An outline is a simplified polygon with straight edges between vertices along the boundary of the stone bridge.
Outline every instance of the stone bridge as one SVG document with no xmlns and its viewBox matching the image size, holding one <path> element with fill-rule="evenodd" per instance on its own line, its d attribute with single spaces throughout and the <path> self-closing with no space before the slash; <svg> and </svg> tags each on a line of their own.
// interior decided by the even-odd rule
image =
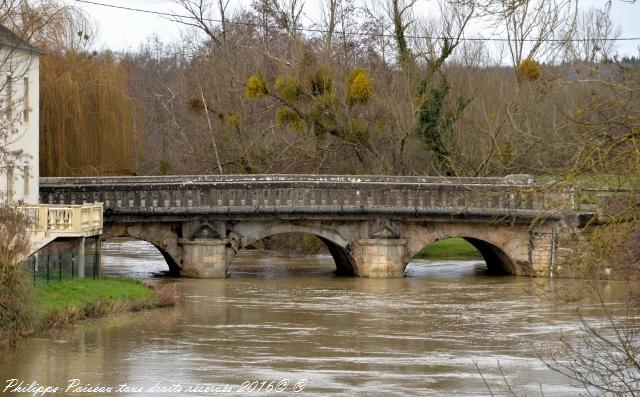
<svg viewBox="0 0 640 397">
<path fill-rule="evenodd" d="M 314 234 L 324 242 L 335 261 L 338 273 L 363 277 L 402 277 L 406 266 L 413 256 L 425 246 L 447 237 L 464 237 L 482 254 L 490 270 L 514 274 L 551 277 L 561 273 L 563 261 L 571 254 L 571 243 L 590 214 L 574 211 L 571 194 L 546 193 L 528 175 L 513 175 L 502 178 L 469 178 L 286 175 L 232 175 L 226 176 L 107 177 L 93 178 L 40 178 L 40 199 L 42 203 L 63 204 L 104 203 L 104 239 L 123 236 L 148 241 L 161 251 L 171 270 L 184 276 L 215 278 L 226 277 L 230 262 L 238 251 L 265 237 L 282 233 L 298 232 Z"/>
</svg>

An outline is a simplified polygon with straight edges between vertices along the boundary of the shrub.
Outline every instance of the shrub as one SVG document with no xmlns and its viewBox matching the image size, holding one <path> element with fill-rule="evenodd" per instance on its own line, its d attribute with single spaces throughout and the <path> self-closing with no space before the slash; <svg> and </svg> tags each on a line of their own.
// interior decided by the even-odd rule
<svg viewBox="0 0 640 397">
<path fill-rule="evenodd" d="M 197 115 L 202 114 L 205 110 L 205 105 L 200 96 L 191 96 L 187 101 L 187 105 L 190 112 Z"/>
<path fill-rule="evenodd" d="M 275 84 L 275 88 L 279 95 L 283 98 L 289 101 L 293 101 L 301 94 L 302 90 L 300 85 L 295 79 L 288 76 L 282 75 L 277 78 Z"/>
<path fill-rule="evenodd" d="M 306 126 L 305 122 L 296 111 L 288 107 L 280 107 L 276 110 L 275 119 L 276 123 L 282 126 L 286 126 L 290 127 L 293 131 L 298 132 L 302 132 Z"/>
<path fill-rule="evenodd" d="M 521 79 L 525 79 L 531 81 L 537 80 L 540 76 L 541 72 L 541 68 L 539 64 L 535 61 L 529 58 L 527 58 L 518 65 L 517 70 L 518 77 Z"/>
<path fill-rule="evenodd" d="M 230 113 L 226 115 L 226 124 L 231 127 L 239 127 L 243 122 L 242 116 L 238 113 L 237 112 L 235 113 Z"/>
<path fill-rule="evenodd" d="M 349 140 L 355 143 L 358 143 L 366 146 L 369 142 L 369 129 L 367 124 L 361 121 L 357 120 L 351 120 L 349 123 Z"/>
<path fill-rule="evenodd" d="M 260 75 L 256 74 L 249 77 L 244 94 L 247 99 L 259 99 L 264 97 L 268 94 L 268 90 L 264 81 Z"/>
<path fill-rule="evenodd" d="M 640 243 L 640 221 L 633 221 L 629 222 L 622 222 L 596 227 L 591 236 L 590 241 L 591 249 L 584 261 L 591 266 L 598 266 L 602 268 L 614 269 L 617 277 L 621 277 L 628 280 L 640 280 Z"/>
<path fill-rule="evenodd" d="M 276 122 L 280 125 L 288 125 L 300 119 L 299 115 L 295 111 L 288 107 L 280 107 L 276 110 L 275 117 Z"/>
<path fill-rule="evenodd" d="M 161 175 L 167 175 L 171 168 L 171 163 L 167 160 L 160 160 L 160 161 L 158 165 L 158 173 Z"/>
<path fill-rule="evenodd" d="M 321 95 L 327 93 L 331 93 L 333 90 L 333 73 L 330 67 L 326 66 L 320 66 L 317 70 L 311 81 L 313 95 Z"/>
<path fill-rule="evenodd" d="M 157 294 L 156 305 L 158 307 L 168 307 L 175 306 L 178 300 L 178 296 L 175 283 L 169 285 L 162 285 L 155 288 Z"/>
<path fill-rule="evenodd" d="M 16 340 L 19 335 L 28 331 L 32 325 L 32 303 L 29 283 L 22 261 L 28 252 L 29 242 L 27 231 L 28 219 L 14 208 L 0 207 L 0 341 L 7 340 L 9 345 L 15 345 Z"/>
<path fill-rule="evenodd" d="M 371 79 L 365 70 L 360 68 L 356 68 L 348 75 L 348 91 L 347 96 L 350 103 L 366 103 L 370 97 L 373 88 Z"/>
</svg>

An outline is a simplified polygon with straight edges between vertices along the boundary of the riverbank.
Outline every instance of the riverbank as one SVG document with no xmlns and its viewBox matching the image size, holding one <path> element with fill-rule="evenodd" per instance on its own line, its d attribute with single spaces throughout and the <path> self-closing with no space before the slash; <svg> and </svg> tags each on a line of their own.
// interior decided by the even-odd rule
<svg viewBox="0 0 640 397">
<path fill-rule="evenodd" d="M 482 257 L 475 247 L 462 238 L 450 238 L 448 239 L 440 240 L 423 248 L 414 258 L 421 259 L 472 259 L 482 259 Z"/>
<path fill-rule="evenodd" d="M 137 281 L 125 279 L 74 279 L 39 285 L 34 290 L 34 308 L 37 318 L 37 327 L 43 330 L 60 327 L 70 323 L 84 319 L 101 317 L 109 313 L 113 313 L 139 310 L 152 307 L 156 299 L 156 292 L 147 286 Z"/>
<path fill-rule="evenodd" d="M 176 302 L 175 289 L 171 286 L 152 287 L 136 280 L 128 279 L 102 278 L 98 279 L 75 279 L 39 284 L 32 288 L 31 297 L 30 312 L 24 315 L 30 319 L 29 326 L 16 333 L 9 330 L 0 330 L 0 347 L 16 343 L 8 335 L 29 336 L 35 334 L 43 334 L 51 330 L 62 328 L 82 320 L 98 318 L 121 313 L 138 311 L 155 307 L 173 306 Z"/>
</svg>

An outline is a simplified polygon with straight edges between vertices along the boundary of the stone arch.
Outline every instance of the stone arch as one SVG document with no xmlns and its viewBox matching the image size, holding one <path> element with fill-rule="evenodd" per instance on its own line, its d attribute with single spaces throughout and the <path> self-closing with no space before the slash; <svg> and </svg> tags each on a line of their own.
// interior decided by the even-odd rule
<svg viewBox="0 0 640 397">
<path fill-rule="evenodd" d="M 490 272 L 496 274 L 502 273 L 517 274 L 512 260 L 504 251 L 492 244 L 483 240 L 470 237 L 460 236 L 463 238 L 475 247 L 481 254 Z"/>
<path fill-rule="evenodd" d="M 335 262 L 337 275 L 348 275 L 352 276 L 357 274 L 357 265 L 351 253 L 351 243 L 337 231 L 321 224 L 307 224 L 283 222 L 276 223 L 252 223 L 236 225 L 230 233 L 237 233 L 242 236 L 239 248 L 244 248 L 264 238 L 275 235 L 287 233 L 305 233 L 314 235 L 320 239 L 326 246 Z"/>
<path fill-rule="evenodd" d="M 182 255 L 182 251 L 178 243 L 177 236 L 171 225 L 162 223 L 151 223 L 149 224 L 105 224 L 100 240 L 106 240 L 117 237 L 126 237 L 145 241 L 153 245 L 161 254 L 165 260 L 169 268 L 170 273 L 176 275 L 180 274 L 180 267 Z"/>
<path fill-rule="evenodd" d="M 529 236 L 527 232 L 511 225 L 456 223 L 434 223 L 425 225 L 410 225 L 406 227 L 408 242 L 407 256 L 409 260 L 419 252 L 422 248 L 440 240 L 455 237 L 463 238 L 475 247 L 483 257 L 490 272 L 494 273 L 527 274 L 527 262 L 518 256 L 522 252 L 523 239 Z"/>
</svg>

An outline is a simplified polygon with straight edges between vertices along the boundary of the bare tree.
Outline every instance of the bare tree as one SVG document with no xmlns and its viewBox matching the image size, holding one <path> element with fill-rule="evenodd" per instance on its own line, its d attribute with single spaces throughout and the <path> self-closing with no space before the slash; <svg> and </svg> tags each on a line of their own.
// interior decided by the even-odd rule
<svg viewBox="0 0 640 397">
<path fill-rule="evenodd" d="M 333 36 L 337 26 L 338 22 L 338 15 L 340 8 L 342 4 L 342 0 L 326 0 L 322 2 L 322 6 L 321 11 L 324 25 L 326 30 L 324 44 L 324 52 L 326 57 L 330 56 L 332 50 Z"/>
<path fill-rule="evenodd" d="M 567 60 L 572 61 L 580 61 L 593 63 L 603 60 L 610 59 L 615 48 L 615 39 L 620 38 L 621 31 L 620 27 L 616 27 L 613 23 L 610 16 L 610 4 L 602 8 L 590 8 L 586 10 L 581 10 L 576 22 L 576 28 L 574 40 L 571 40 L 566 43 Z"/>
<path fill-rule="evenodd" d="M 438 1 L 439 11 L 439 16 L 418 21 L 414 30 L 416 34 L 412 40 L 416 54 L 422 61 L 426 62 L 437 59 L 442 54 L 444 45 L 451 46 L 453 50 L 463 43 L 464 34 L 469 23 L 475 16 L 475 3 L 460 3 L 456 2 Z"/>
<path fill-rule="evenodd" d="M 371 0 L 363 3 L 361 9 L 364 15 L 363 19 L 362 30 L 368 35 L 362 44 L 367 47 L 367 52 L 375 55 L 380 58 L 383 63 L 390 63 L 397 59 L 397 50 L 394 39 L 389 38 L 388 32 L 393 30 L 393 26 L 385 3 L 380 0 Z"/>
<path fill-rule="evenodd" d="M 499 34 L 506 34 L 510 60 L 515 69 L 526 59 L 538 59 L 542 61 L 553 61 L 568 39 L 573 36 L 578 6 L 578 0 L 481 0 L 478 5 L 485 15 L 493 19 L 493 25 Z"/>
<path fill-rule="evenodd" d="M 640 325 L 638 321 L 637 313 L 630 312 L 620 320 L 616 320 L 601 298 L 601 306 L 604 312 L 604 319 L 600 322 L 586 319 L 580 312 L 578 313 L 582 327 L 582 336 L 576 341 L 563 336 L 561 340 L 562 349 L 541 354 L 541 358 L 549 368 L 566 376 L 585 390 L 586 395 L 591 396 L 607 395 L 636 397 L 640 395 Z"/>
<path fill-rule="evenodd" d="M 214 6 L 210 0 L 174 0 L 182 9 L 186 13 L 185 15 L 177 13 L 174 15 L 173 20 L 185 25 L 193 27 L 202 32 L 218 47 L 222 47 L 226 40 L 228 28 L 228 8 L 230 0 L 217 0 L 215 8 L 217 8 L 217 16 L 214 12 Z"/>
<path fill-rule="evenodd" d="M 398 51 L 398 60 L 402 68 L 406 70 L 410 67 L 413 62 L 413 56 L 408 44 L 407 37 L 407 31 L 412 23 L 414 22 L 413 7 L 417 0 L 389 0 L 387 4 L 387 11 L 394 27 L 394 35 Z"/>
<path fill-rule="evenodd" d="M 297 37 L 301 34 L 300 29 L 302 27 L 301 22 L 301 18 L 305 4 L 300 0 L 254 0 L 253 7 L 265 16 L 268 22 L 266 22 L 276 27 L 284 29 L 291 37 Z"/>
</svg>

